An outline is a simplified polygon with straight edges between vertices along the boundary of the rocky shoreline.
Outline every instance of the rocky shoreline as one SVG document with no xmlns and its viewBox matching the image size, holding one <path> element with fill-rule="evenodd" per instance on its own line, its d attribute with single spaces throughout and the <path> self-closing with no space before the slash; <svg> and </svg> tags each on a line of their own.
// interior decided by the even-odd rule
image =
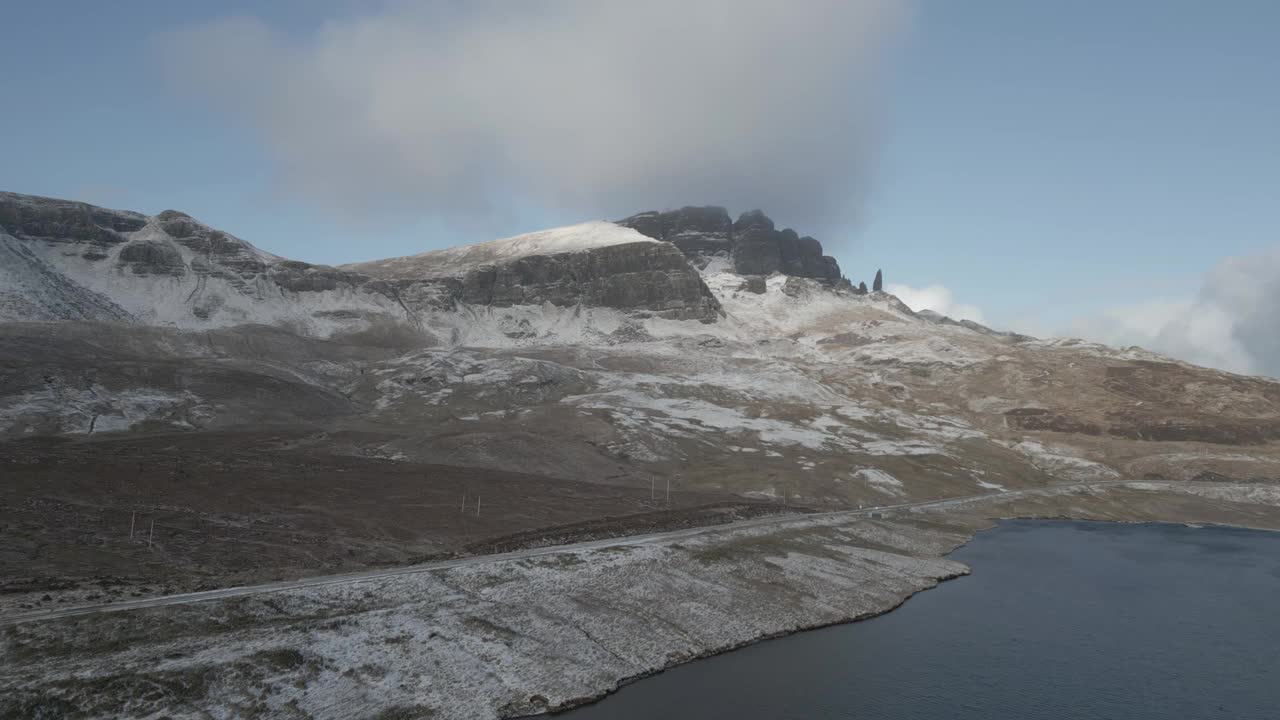
<svg viewBox="0 0 1280 720">
<path fill-rule="evenodd" d="M 549 712 L 553 714 L 564 712 L 600 701 L 615 693 L 623 687 L 658 674 L 668 669 L 687 663 L 720 655 L 771 640 L 834 626 L 867 620 L 886 614 L 900 607 L 916 594 L 933 588 L 943 582 L 965 576 L 970 574 L 970 569 L 964 566 L 953 574 L 938 577 L 934 583 L 903 596 L 890 606 L 851 617 L 815 625 L 781 630 L 729 646 L 710 650 L 619 681 L 616 686 L 587 697 L 576 698 L 548 711 L 541 711 L 526 715 L 507 716 L 511 718 L 524 718 L 541 716 Z"/>
<path fill-rule="evenodd" d="M 1207 522 L 1280 528 L 1280 487 L 1273 485 L 1194 486 L 1176 483 L 1134 483 L 1103 488 L 1045 489 L 997 499 L 957 501 L 922 509 L 893 511 L 880 520 L 828 514 L 754 526 L 719 528 L 695 535 L 494 562 L 354 583 L 18 625 L 6 629 L 0 648 L 0 716 L 81 715 L 92 717 L 391 717 L 510 718 L 563 710 L 599 699 L 618 687 L 671 666 L 786 634 L 866 618 L 890 611 L 916 593 L 969 570 L 944 556 L 1002 517 L 1054 517 L 1103 520 Z"/>
</svg>

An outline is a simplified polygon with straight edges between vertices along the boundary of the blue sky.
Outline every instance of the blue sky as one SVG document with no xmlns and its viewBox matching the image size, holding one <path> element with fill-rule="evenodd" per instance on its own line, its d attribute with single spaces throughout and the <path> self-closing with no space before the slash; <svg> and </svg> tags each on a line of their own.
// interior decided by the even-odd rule
<svg viewBox="0 0 1280 720">
<path fill-rule="evenodd" d="M 942 283 L 995 319 L 1010 320 L 1025 312 L 1051 327 L 1101 307 L 1155 296 L 1188 297 L 1196 293 L 1202 274 L 1224 256 L 1245 253 L 1280 242 L 1280 2 L 1038 2 L 981 0 L 923 3 L 896 71 L 888 144 L 861 236 L 866 259 L 884 263 L 897 278 L 915 285 Z"/>
<path fill-rule="evenodd" d="M 945 286 L 956 301 L 976 306 L 989 324 L 1056 334 L 1108 309 L 1152 302 L 1194 302 L 1206 274 L 1225 259 L 1262 252 L 1280 241 L 1280 3 L 1246 0 L 1218 3 L 1161 0 L 1057 3 L 1008 0 L 932 0 L 910 5 L 897 43 L 886 51 L 874 155 L 859 174 L 857 209 L 811 225 L 802 217 L 779 217 L 803 232 L 815 232 L 856 282 L 882 266 L 890 283 Z M 5 9 L 7 34 L 0 48 L 5 111 L 0 113 L 0 189 L 77 199 L 152 213 L 177 208 L 279 254 L 315 262 L 335 263 L 409 253 L 597 217 L 599 204 L 551 203 L 516 188 L 466 218 L 409 205 L 335 209 L 332 202 L 282 187 L 282 164 L 298 161 L 271 149 L 280 139 L 238 116 L 234 94 L 194 91 L 171 67 L 184 65 L 184 39 L 171 34 L 237 16 L 256 17 L 282 47 L 311 44 L 326 27 L 402 10 L 403 3 L 298 2 L 263 3 L 73 2 L 22 3 Z M 438 24 L 463 11 L 445 3 L 428 20 Z M 687 203 L 720 202 L 720 197 L 686 197 Z M 243 56 L 235 46 L 226 49 L 228 63 Z M 838 75 L 827 94 L 842 92 Z M 609 208 L 626 204 L 610 195 Z"/>
</svg>

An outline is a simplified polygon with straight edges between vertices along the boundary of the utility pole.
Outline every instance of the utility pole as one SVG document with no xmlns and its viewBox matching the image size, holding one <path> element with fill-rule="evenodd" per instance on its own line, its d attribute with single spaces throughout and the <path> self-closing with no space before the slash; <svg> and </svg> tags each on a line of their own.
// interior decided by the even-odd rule
<svg viewBox="0 0 1280 720">
<path fill-rule="evenodd" d="M 154 518 L 150 523 L 150 529 L 148 539 L 148 548 L 152 547 L 154 532 L 155 520 L 154 522 Z"/>
<path fill-rule="evenodd" d="M 462 502 L 460 508 L 460 512 L 465 513 L 465 509 L 466 495 L 464 494 L 462 498 Z"/>
<path fill-rule="evenodd" d="M 480 515 L 480 508 L 481 500 L 479 496 L 477 496 L 477 507 L 476 514 L 478 518 Z"/>
<path fill-rule="evenodd" d="M 670 506 L 670 479 L 669 476 L 666 480 L 666 503 Z"/>
<path fill-rule="evenodd" d="M 651 502 L 655 500 L 655 492 L 656 478 L 651 477 Z"/>
<path fill-rule="evenodd" d="M 134 537 L 135 526 L 136 520 L 136 511 L 131 514 L 130 537 L 131 541 Z"/>
</svg>

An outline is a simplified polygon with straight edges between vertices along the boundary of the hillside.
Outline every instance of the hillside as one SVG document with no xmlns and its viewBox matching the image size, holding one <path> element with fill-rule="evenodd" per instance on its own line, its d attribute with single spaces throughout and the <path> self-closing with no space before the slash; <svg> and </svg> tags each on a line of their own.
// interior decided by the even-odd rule
<svg viewBox="0 0 1280 720">
<path fill-rule="evenodd" d="M 457 552 L 469 544 L 601 518 L 653 511 L 650 488 L 672 487 L 677 504 L 727 508 L 847 508 L 1097 479 L 1272 478 L 1280 461 L 1280 383 L 1191 366 L 1134 348 L 1118 349 L 1072 340 L 1038 340 L 911 310 L 886 293 L 861 294 L 812 243 L 752 212 L 732 223 L 721 208 L 693 208 L 634 216 L 620 225 L 598 222 L 402 258 L 333 268 L 282 259 L 174 211 L 151 217 L 66 201 L 2 194 L 0 212 L 5 281 L 0 293 L 0 428 L 7 527 L 57 528 L 58 544 L 102 537 L 124 511 L 159 513 L 175 528 L 239 527 L 266 518 L 302 538 L 342 528 L 334 557 L 253 553 L 227 564 L 238 573 L 302 573 L 410 554 L 377 546 L 369 520 L 343 514 L 335 488 L 353 473 L 369 486 L 369 518 L 377 515 L 379 483 L 403 476 L 432 478 L 419 488 L 394 491 L 431 495 L 423 512 L 435 518 L 469 495 L 485 495 L 493 516 L 463 529 L 455 517 L 395 528 L 413 553 Z M 68 555 L 53 561 L 40 542 L 21 540 L 7 557 L 6 576 L 21 576 L 34 561 L 52 573 L 89 573 Z M 271 477 L 270 500 L 250 508 L 233 501 Z M 147 574 L 162 576 L 186 564 L 177 546 Z M 86 484 L 76 469 L 99 468 L 97 481 Z"/>
<path fill-rule="evenodd" d="M 751 212 L 732 222 L 721 208 L 681 208 L 336 269 L 283 259 L 171 210 L 151 217 L 58 200 L 0 193 L 0 668 L 0 715 L 20 717 L 514 717 L 574 706 L 665 667 L 783 633 L 872 616 L 968 568 L 943 556 L 1000 516 L 1280 526 L 1280 382 L 1199 368 L 1138 349 L 1031 338 L 908 308 L 891 295 L 856 288 L 816 243 Z"/>
</svg>

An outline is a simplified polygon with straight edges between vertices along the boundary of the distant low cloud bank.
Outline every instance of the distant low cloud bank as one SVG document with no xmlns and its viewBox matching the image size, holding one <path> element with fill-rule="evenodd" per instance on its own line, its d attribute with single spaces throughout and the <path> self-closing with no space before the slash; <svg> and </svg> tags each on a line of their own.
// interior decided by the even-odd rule
<svg viewBox="0 0 1280 720">
<path fill-rule="evenodd" d="M 885 290 L 897 297 L 914 311 L 931 310 L 956 320 L 969 320 L 980 323 L 985 323 L 984 314 L 977 306 L 956 301 L 951 290 L 944 286 L 936 284 L 918 288 L 907 285 L 890 283 Z"/>
<path fill-rule="evenodd" d="M 1280 378 L 1280 245 L 1258 253 L 1224 259 L 1204 275 L 1198 295 L 1191 299 L 1156 299 L 1113 307 L 1099 313 L 1079 317 L 1063 328 L 1013 327 L 1029 334 L 1077 337 L 1120 347 L 1135 345 L 1184 361 L 1238 373 Z M 975 305 L 958 302 L 949 288 L 938 284 L 921 287 L 891 283 L 886 289 L 916 311 L 929 309 L 951 317 L 986 323 L 983 312 Z M 1011 329 L 995 322 L 996 329 Z"/>
<path fill-rule="evenodd" d="M 357 215 L 393 207 L 463 218 L 483 216 L 521 203 L 610 218 L 644 209 L 693 203 L 766 208 L 773 216 L 807 227 L 843 220 L 855 209 L 876 144 L 881 65 L 905 14 L 900 0 L 812 0 L 802 3 L 756 0 L 612 2 L 561 0 L 556 2 L 396 3 L 326 23 L 313 33 L 299 34 L 250 18 L 233 18 L 170 32 L 159 39 L 158 50 L 176 91 L 252 128 L 277 163 L 282 190 L 324 207 Z"/>
<path fill-rule="evenodd" d="M 1280 377 L 1280 276 L 1280 245 L 1261 253 L 1225 259 L 1205 275 L 1198 297 L 1188 301 L 1155 301 L 1118 307 L 1097 316 L 1080 319 L 1071 329 L 1073 334 L 1117 345 L 1139 345 L 1189 362 L 1246 374 L 1259 374 Z"/>
</svg>

